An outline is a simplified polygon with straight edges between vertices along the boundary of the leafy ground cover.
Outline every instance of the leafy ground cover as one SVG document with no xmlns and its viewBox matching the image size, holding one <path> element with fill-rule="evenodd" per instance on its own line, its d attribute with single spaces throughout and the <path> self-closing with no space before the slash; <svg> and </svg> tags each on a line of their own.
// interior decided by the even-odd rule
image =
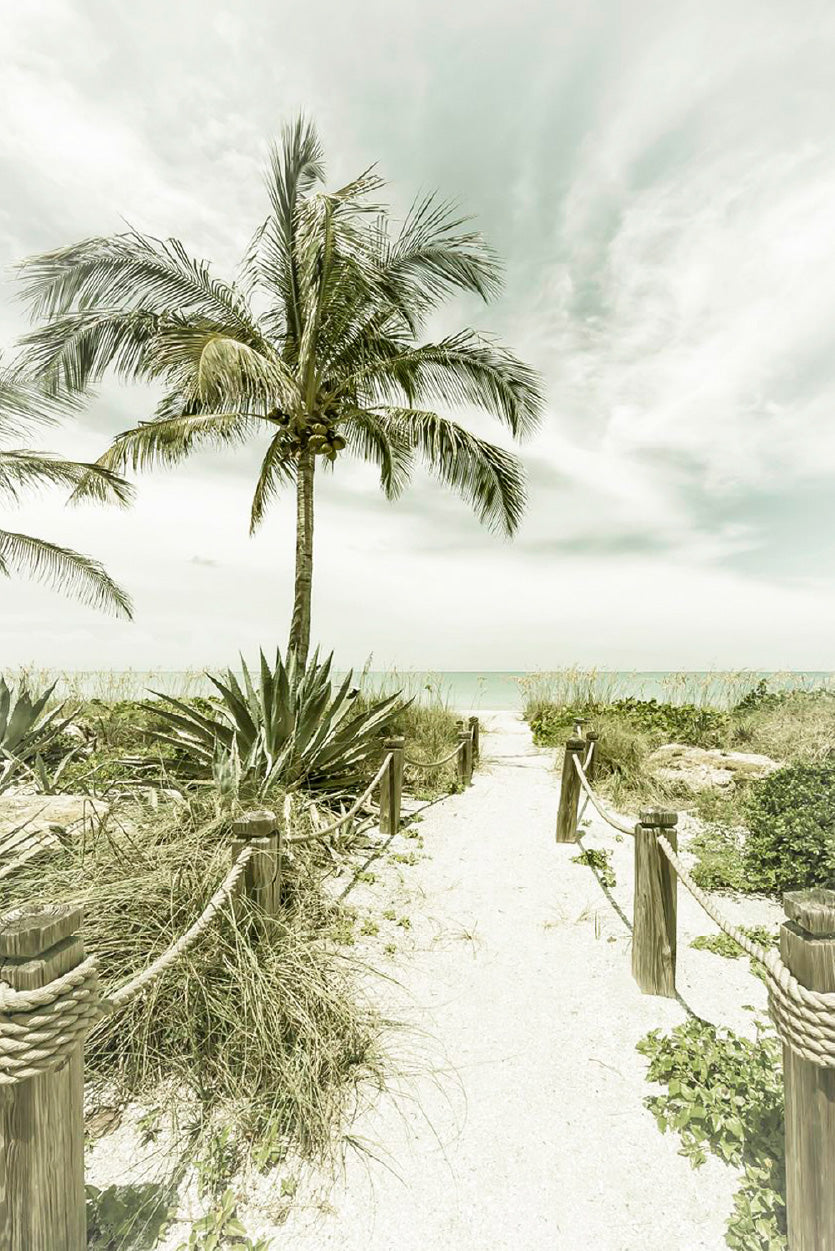
<svg viewBox="0 0 835 1251">
<path fill-rule="evenodd" d="M 730 1165 L 742 1168 L 742 1177 L 725 1237 L 732 1251 L 785 1251 L 786 1243 L 784 1113 L 779 1044 L 771 1029 L 761 1029 L 755 1042 L 695 1018 L 665 1033 L 654 1029 L 639 1042 L 638 1050 L 649 1059 L 648 1080 L 666 1086 L 665 1093 L 649 1095 L 645 1101 L 662 1131 L 678 1133 L 682 1152 L 697 1169 L 711 1152 Z"/>
</svg>

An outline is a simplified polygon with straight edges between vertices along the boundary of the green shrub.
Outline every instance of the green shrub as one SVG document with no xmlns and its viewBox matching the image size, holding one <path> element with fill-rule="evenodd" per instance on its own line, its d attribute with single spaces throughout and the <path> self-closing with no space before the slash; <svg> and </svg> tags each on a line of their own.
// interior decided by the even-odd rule
<svg viewBox="0 0 835 1251">
<path fill-rule="evenodd" d="M 603 886 L 613 888 L 616 884 L 616 878 L 614 870 L 611 865 L 611 852 L 607 849 L 588 848 L 583 850 L 578 856 L 571 858 L 573 863 L 580 864 L 591 869 L 595 872 Z"/>
<path fill-rule="evenodd" d="M 755 1043 L 694 1017 L 666 1034 L 654 1029 L 637 1044 L 637 1050 L 650 1059 L 647 1080 L 666 1084 L 668 1092 L 645 1099 L 663 1133 L 670 1129 L 681 1135 L 681 1151 L 696 1168 L 705 1162 L 708 1149 L 728 1164 L 744 1170 L 725 1238 L 733 1251 L 782 1251 L 786 1246 L 784 1121 L 783 1094 L 779 1044 L 772 1034 L 761 1035 Z"/>
<path fill-rule="evenodd" d="M 682 704 L 660 703 L 655 700 L 642 700 L 628 698 L 615 701 L 611 706 L 611 711 L 619 713 L 628 719 L 634 729 L 658 733 L 663 742 L 678 742 L 690 745 L 707 747 L 718 746 L 723 743 L 729 727 L 729 715 L 724 711 L 692 704 Z"/>
<path fill-rule="evenodd" d="M 744 816 L 748 831 L 743 854 L 744 875 L 749 890 L 775 894 L 785 890 L 832 885 L 835 878 L 835 765 L 796 764 L 785 767 L 754 783 L 744 804 Z"/>
<path fill-rule="evenodd" d="M 551 705 L 540 703 L 528 710 L 528 717 L 535 740 L 541 746 L 557 746 L 569 737 L 575 714 L 591 719 L 597 729 L 603 715 L 609 721 L 618 720 L 636 734 L 642 734 L 652 739 L 652 747 L 673 741 L 700 746 L 719 746 L 726 740 L 730 727 L 730 715 L 726 712 L 693 704 L 674 704 L 628 697 L 606 703 L 592 702 L 581 706 Z"/>
<path fill-rule="evenodd" d="M 730 830 L 718 824 L 709 823 L 693 837 L 688 848 L 698 859 L 691 873 L 697 884 L 705 890 L 732 890 L 743 891 L 753 889 L 747 884 L 741 843 Z"/>
</svg>

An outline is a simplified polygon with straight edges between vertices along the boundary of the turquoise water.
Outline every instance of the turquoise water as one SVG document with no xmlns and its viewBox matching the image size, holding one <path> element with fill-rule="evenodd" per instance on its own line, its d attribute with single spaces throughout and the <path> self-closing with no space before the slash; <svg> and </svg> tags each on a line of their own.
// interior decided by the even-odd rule
<svg viewBox="0 0 835 1251">
<path fill-rule="evenodd" d="M 407 670 L 356 674 L 356 680 L 367 692 L 399 690 L 424 702 L 439 700 L 457 710 L 521 710 L 527 693 L 553 698 L 570 706 L 591 696 L 604 699 L 627 697 L 701 703 L 722 706 L 733 703 L 765 677 L 773 690 L 835 686 L 835 673 L 823 671 L 769 673 L 765 671 L 723 672 L 610 671 L 565 669 L 551 673 L 527 673 L 520 671 L 433 671 Z M 146 697 L 150 689 L 181 696 L 212 693 L 212 686 L 201 673 L 169 670 L 135 670 L 127 671 L 90 671 L 61 674 L 31 673 L 32 682 L 37 688 L 57 677 L 57 695 L 110 699 L 136 699 Z"/>
</svg>

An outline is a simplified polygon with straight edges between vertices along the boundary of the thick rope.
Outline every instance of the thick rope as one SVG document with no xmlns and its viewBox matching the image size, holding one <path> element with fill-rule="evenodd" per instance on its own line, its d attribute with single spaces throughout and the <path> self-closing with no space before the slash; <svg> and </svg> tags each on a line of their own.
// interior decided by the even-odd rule
<svg viewBox="0 0 835 1251">
<path fill-rule="evenodd" d="M 601 817 L 611 826 L 622 833 L 632 835 L 634 834 L 634 821 L 631 826 L 622 822 L 605 808 L 592 789 L 585 775 L 584 768 L 577 755 L 573 755 L 573 761 L 582 788 Z"/>
<path fill-rule="evenodd" d="M 334 823 L 309 835 L 289 836 L 283 841 L 288 844 L 298 845 L 322 839 L 338 830 L 350 820 L 354 818 L 364 803 L 369 799 L 371 794 L 380 782 L 393 759 L 392 753 L 388 753 L 375 776 L 366 789 L 355 802 L 351 809 Z"/>
<path fill-rule="evenodd" d="M 179 960 L 209 925 L 215 916 L 225 905 L 231 897 L 249 861 L 257 849 L 253 844 L 242 849 L 229 872 L 211 898 L 200 917 L 163 953 L 144 970 L 127 982 L 110 996 L 107 1002 L 112 1009 L 122 1007 Z"/>
<path fill-rule="evenodd" d="M 768 977 L 769 1012 L 781 1039 L 801 1058 L 821 1067 L 835 1068 L 835 993 L 812 992 L 797 980 L 775 950 L 764 948 L 750 939 L 742 930 L 729 922 L 718 910 L 703 890 L 695 883 L 665 835 L 658 833 L 656 841 L 688 890 L 720 929 L 731 938 L 751 957 L 764 966 Z"/>
<path fill-rule="evenodd" d="M 585 774 L 591 761 L 594 752 L 595 742 L 593 739 L 589 744 L 587 754 L 582 767 Z M 584 815 L 589 802 L 589 796 L 585 793 L 582 807 L 578 810 L 577 822 L 578 826 Z"/>
<path fill-rule="evenodd" d="M 92 956 L 40 989 L 18 991 L 0 982 L 0 1085 L 14 1084 L 54 1069 L 80 1048 L 86 1036 L 105 1011 L 99 996 L 96 958 Z"/>
<path fill-rule="evenodd" d="M 405 757 L 405 763 L 413 767 L 429 769 L 442 766 L 450 761 L 459 754 L 462 744 L 458 743 L 454 749 L 446 756 L 436 761 L 418 761 Z"/>
</svg>

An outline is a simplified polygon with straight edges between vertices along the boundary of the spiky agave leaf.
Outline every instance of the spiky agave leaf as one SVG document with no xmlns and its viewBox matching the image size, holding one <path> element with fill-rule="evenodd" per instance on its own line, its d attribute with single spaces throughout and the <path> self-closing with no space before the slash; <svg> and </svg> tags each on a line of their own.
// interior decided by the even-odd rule
<svg viewBox="0 0 835 1251">
<path fill-rule="evenodd" d="M 379 733 L 391 715 L 405 705 L 397 693 L 356 714 L 350 694 L 353 673 L 349 672 L 335 691 L 331 679 L 333 654 L 320 661 L 318 648 L 305 667 L 299 666 L 292 651 L 285 662 L 278 650 L 272 666 L 261 651 L 258 669 L 253 671 L 241 657 L 241 680 L 230 668 L 222 677 L 208 674 L 221 700 L 210 714 L 180 699 L 154 692 L 158 702 L 148 705 L 170 728 L 170 733 L 151 731 L 155 738 L 178 747 L 205 776 L 228 777 L 231 758 L 239 759 L 241 780 L 251 783 L 262 793 L 277 785 L 335 792 L 357 785 L 366 776 L 368 765 L 379 754 Z"/>
<path fill-rule="evenodd" d="M 25 682 L 21 682 L 15 690 L 9 685 L 4 677 L 0 677 L 0 758 L 14 759 L 21 764 L 34 759 L 40 751 L 70 723 L 71 717 L 60 718 L 64 708 L 61 704 L 47 711 L 47 706 L 54 693 L 56 682 L 52 684 L 34 696 Z"/>
</svg>

